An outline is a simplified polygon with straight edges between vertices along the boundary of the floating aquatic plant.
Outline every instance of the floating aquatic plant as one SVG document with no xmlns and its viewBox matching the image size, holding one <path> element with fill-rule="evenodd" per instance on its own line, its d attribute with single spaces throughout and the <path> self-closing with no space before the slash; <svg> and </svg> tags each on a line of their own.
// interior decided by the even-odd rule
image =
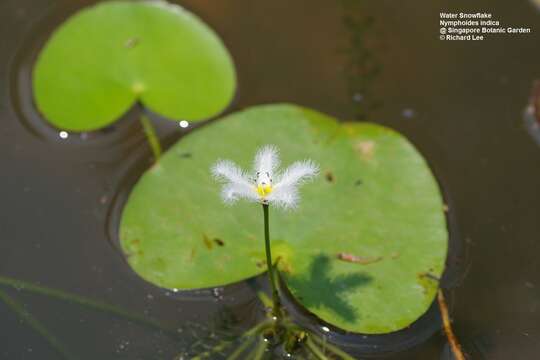
<svg viewBox="0 0 540 360">
<path fill-rule="evenodd" d="M 242 198 L 262 204 L 264 224 L 265 248 L 267 266 L 273 297 L 273 312 L 277 317 L 280 313 L 280 303 L 276 285 L 271 251 L 269 229 L 269 204 L 285 208 L 293 208 L 297 206 L 299 199 L 298 188 L 301 183 L 314 177 L 319 171 L 318 167 L 312 160 L 307 160 L 295 162 L 282 173 L 278 173 L 279 161 L 278 151 L 276 147 L 267 145 L 259 150 L 255 157 L 253 173 L 249 174 L 245 172 L 230 160 L 219 160 L 212 168 L 212 173 L 217 179 L 225 182 L 222 191 L 222 198 L 227 203 L 232 203 Z"/>
<path fill-rule="evenodd" d="M 155 285 L 177 289 L 195 289 L 229 284 L 258 274 L 267 269 L 273 291 L 273 315 L 281 317 L 274 271 L 277 266 L 294 299 L 319 318 L 342 329 L 359 333 L 378 334 L 399 330 L 415 321 L 433 301 L 446 254 L 447 232 L 439 189 L 424 159 L 401 135 L 375 124 L 340 124 L 334 119 L 307 109 L 288 105 L 272 105 L 234 114 L 191 135 L 174 146 L 159 163 L 145 174 L 130 197 L 123 215 L 120 233 L 121 246 L 135 271 Z M 156 159 L 162 152 L 147 112 L 152 111 L 176 120 L 200 121 L 221 112 L 231 100 L 236 84 L 233 62 L 222 42 L 202 21 L 179 7 L 162 2 L 135 2 L 111 1 L 88 8 L 74 15 L 55 32 L 39 56 L 33 73 L 34 95 L 38 109 L 53 126 L 70 131 L 91 131 L 111 125 L 134 104 L 142 110 L 141 122 Z M 277 144 L 287 160 L 299 154 L 312 158 L 319 164 L 324 175 L 306 189 L 306 212 L 276 214 L 274 242 L 270 243 L 269 206 L 294 209 L 299 203 L 298 185 L 314 176 L 319 170 L 314 161 L 297 162 L 280 174 L 277 170 L 278 159 L 276 147 L 265 147 L 257 153 L 254 172 L 249 176 L 231 161 L 222 160 L 212 166 L 214 175 L 225 182 L 221 195 L 228 202 L 245 199 L 260 203 L 263 209 L 265 252 L 258 251 L 254 242 L 261 218 L 248 207 L 240 206 L 227 212 L 219 211 L 215 199 L 217 194 L 204 171 L 220 155 L 245 161 L 245 154 L 268 142 Z M 324 341 L 313 334 L 306 338 L 305 331 L 283 319 L 283 330 L 303 342 L 315 357 L 324 358 Z M 248 333 L 249 341 L 256 340 L 253 357 L 261 356 L 264 346 L 258 336 L 274 323 L 265 322 Z M 232 354 L 240 356 L 247 347 L 241 347 Z M 277 256 L 275 265 L 272 250 Z"/>
<path fill-rule="evenodd" d="M 289 104 L 274 104 L 247 109 L 206 125 L 184 137 L 164 153 L 158 164 L 147 171 L 135 185 L 123 210 L 119 232 L 122 249 L 134 271 L 149 282 L 164 288 L 183 290 L 210 288 L 235 283 L 263 273 L 267 270 L 265 251 L 258 245 L 262 223 L 260 214 L 249 201 L 239 201 L 236 205 L 224 209 L 220 194 L 259 202 L 263 193 L 268 200 L 278 193 L 279 173 L 261 174 L 257 181 L 256 171 L 247 175 L 240 169 L 250 167 L 253 162 L 252 155 L 266 143 L 279 147 L 281 160 L 287 165 L 299 158 L 311 158 L 320 168 L 320 175 L 302 189 L 301 211 L 273 211 L 271 252 L 284 284 L 296 302 L 325 322 L 348 331 L 366 334 L 383 334 L 403 329 L 420 317 L 433 303 L 442 271 L 445 263 L 448 236 L 443 202 L 438 185 L 425 160 L 403 136 L 389 129 L 375 124 L 342 122 L 315 111 Z M 248 180 L 224 193 L 209 174 L 217 159 L 234 159 L 238 166 L 230 167 L 221 162 L 221 169 L 228 168 L 239 179 Z M 274 181 L 271 189 L 264 187 L 269 177 Z"/>
<path fill-rule="evenodd" d="M 73 15 L 54 32 L 37 58 L 33 73 L 33 87 L 35 103 L 48 122 L 59 129 L 78 132 L 97 130 L 115 122 L 136 103 L 145 111 L 149 110 L 176 121 L 197 121 L 206 119 L 221 112 L 231 101 L 236 87 L 235 69 L 231 57 L 221 40 L 204 22 L 180 6 L 161 1 L 108 1 L 86 8 Z M 147 116 L 143 113 L 141 120 L 156 157 L 160 154 L 159 145 Z"/>
</svg>

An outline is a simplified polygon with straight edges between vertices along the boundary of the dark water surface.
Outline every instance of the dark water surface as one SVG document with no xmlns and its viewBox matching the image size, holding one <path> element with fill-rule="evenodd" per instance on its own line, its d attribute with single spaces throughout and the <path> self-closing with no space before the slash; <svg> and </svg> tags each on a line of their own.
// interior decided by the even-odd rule
<svg viewBox="0 0 540 360">
<path fill-rule="evenodd" d="M 222 36 L 236 62 L 240 88 L 230 111 L 268 102 L 294 102 L 346 119 L 365 119 L 389 126 L 407 135 L 432 165 L 450 201 L 452 218 L 451 231 L 461 250 L 448 259 L 456 273 L 448 279 L 449 297 L 455 330 L 473 359 L 535 359 L 540 355 L 540 148 L 525 130 L 522 119 L 532 81 L 540 76 L 540 13 L 527 1 L 443 1 L 430 1 L 280 0 L 268 1 L 238 0 L 189 0 L 180 3 L 200 16 Z M 62 20 L 91 1 L 0 0 L 0 275 L 21 279 L 112 304 L 136 314 L 154 318 L 177 336 L 79 305 L 1 286 L 1 290 L 16 300 L 49 330 L 75 359 L 172 359 L 192 347 L 196 337 L 220 338 L 219 328 L 231 318 L 241 327 L 253 322 L 260 311 L 252 289 L 244 284 L 208 292 L 181 295 L 154 288 L 133 274 L 114 245 L 114 231 L 121 201 L 137 177 L 147 168 L 150 152 L 133 114 L 129 114 L 112 129 L 85 136 L 70 134 L 66 140 L 42 123 L 31 102 L 30 73 L 34 58 L 48 35 Z M 445 42 L 439 40 L 439 14 L 443 10 L 490 12 L 503 23 L 532 28 L 532 35 L 493 37 L 481 42 Z M 0 359 L 58 359 L 61 355 L 5 305 L 0 303 Z M 438 330 L 438 316 L 432 314 L 424 327 L 407 332 L 407 341 L 421 343 L 410 349 L 380 357 L 388 359 L 448 359 L 445 339 Z M 184 131 L 176 124 L 155 118 L 162 138 L 177 139 Z M 365 353 L 361 337 L 354 337 L 355 347 Z M 380 341 L 387 350 L 400 344 Z"/>
</svg>

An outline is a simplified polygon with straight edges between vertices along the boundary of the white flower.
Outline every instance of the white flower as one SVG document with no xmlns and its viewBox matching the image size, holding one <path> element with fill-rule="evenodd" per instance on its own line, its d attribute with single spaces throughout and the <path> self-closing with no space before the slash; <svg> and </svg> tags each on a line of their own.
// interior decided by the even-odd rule
<svg viewBox="0 0 540 360">
<path fill-rule="evenodd" d="M 295 162 L 282 173 L 278 172 L 279 160 L 277 148 L 270 145 L 261 148 L 256 154 L 253 173 L 249 174 L 245 172 L 233 162 L 228 160 L 219 160 L 212 168 L 213 175 L 224 183 L 222 191 L 222 196 L 225 202 L 232 203 L 241 198 L 264 204 L 272 204 L 285 208 L 295 208 L 299 202 L 298 186 L 302 183 L 313 178 L 318 172 L 318 167 L 312 160 L 307 160 Z"/>
</svg>

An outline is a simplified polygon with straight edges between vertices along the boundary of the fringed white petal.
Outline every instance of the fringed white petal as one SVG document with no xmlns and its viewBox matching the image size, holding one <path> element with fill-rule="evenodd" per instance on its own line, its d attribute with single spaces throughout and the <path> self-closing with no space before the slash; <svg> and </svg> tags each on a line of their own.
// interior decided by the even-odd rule
<svg viewBox="0 0 540 360">
<path fill-rule="evenodd" d="M 279 165 L 279 158 L 278 151 L 276 147 L 272 145 L 266 145 L 259 150 L 256 155 L 254 164 L 255 172 L 262 173 L 268 173 L 270 177 L 275 171 Z"/>
<path fill-rule="evenodd" d="M 287 187 L 283 186 L 279 188 L 275 188 L 272 193 L 268 195 L 266 199 L 270 204 L 286 209 L 293 209 L 297 207 L 299 202 L 299 197 L 298 192 L 296 186 L 288 186 Z"/>
<path fill-rule="evenodd" d="M 212 174 L 219 180 L 224 181 L 228 181 L 232 183 L 243 184 L 249 185 L 250 183 L 249 178 L 245 172 L 238 166 L 234 162 L 227 160 L 219 160 L 212 168 Z"/>
<path fill-rule="evenodd" d="M 221 194 L 222 197 L 225 202 L 230 204 L 235 202 L 240 199 L 244 199 L 256 202 L 258 202 L 259 198 L 258 194 L 254 190 L 252 185 L 245 186 L 245 184 L 233 183 L 232 182 L 224 185 Z"/>
<path fill-rule="evenodd" d="M 219 160 L 212 168 L 212 173 L 217 179 L 225 182 L 222 192 L 222 196 L 225 202 L 230 203 L 234 202 L 239 199 L 242 198 L 258 201 L 258 196 L 254 189 L 254 185 L 250 182 L 248 176 L 242 171 L 243 170 L 231 161 L 225 160 Z"/>
<path fill-rule="evenodd" d="M 212 174 L 224 184 L 221 195 L 226 203 L 232 203 L 240 199 L 244 199 L 265 204 L 271 204 L 278 207 L 289 209 L 297 207 L 299 201 L 298 186 L 303 182 L 309 180 L 317 174 L 319 170 L 317 165 L 310 160 L 295 162 L 279 176 L 275 176 L 279 161 L 278 152 L 275 146 L 267 145 L 258 151 L 255 158 L 255 179 L 251 178 L 239 167 L 231 161 L 225 160 L 218 161 L 212 168 Z"/>
<path fill-rule="evenodd" d="M 318 174 L 319 170 L 318 166 L 314 162 L 310 160 L 306 160 L 300 161 L 294 163 L 290 166 L 284 172 L 275 183 L 274 188 L 274 192 L 282 188 L 286 188 L 298 186 L 300 184 L 311 179 Z"/>
</svg>

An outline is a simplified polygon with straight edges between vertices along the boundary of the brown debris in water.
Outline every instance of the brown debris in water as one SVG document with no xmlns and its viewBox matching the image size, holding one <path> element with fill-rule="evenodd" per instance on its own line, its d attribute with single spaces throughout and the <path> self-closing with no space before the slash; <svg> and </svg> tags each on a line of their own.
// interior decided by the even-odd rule
<svg viewBox="0 0 540 360">
<path fill-rule="evenodd" d="M 464 360 L 466 359 L 463 353 L 460 345 L 457 338 L 454 333 L 451 326 L 451 322 L 447 305 L 444 296 L 443 291 L 439 288 L 437 298 L 442 319 L 443 323 L 443 327 L 444 331 L 449 343 L 452 352 L 456 360 Z"/>
<path fill-rule="evenodd" d="M 381 256 L 370 257 L 366 257 L 354 255 L 349 253 L 342 252 L 337 254 L 337 258 L 340 260 L 347 262 L 356 263 L 360 264 L 365 265 L 377 262 L 383 259 L 383 257 Z"/>
</svg>

